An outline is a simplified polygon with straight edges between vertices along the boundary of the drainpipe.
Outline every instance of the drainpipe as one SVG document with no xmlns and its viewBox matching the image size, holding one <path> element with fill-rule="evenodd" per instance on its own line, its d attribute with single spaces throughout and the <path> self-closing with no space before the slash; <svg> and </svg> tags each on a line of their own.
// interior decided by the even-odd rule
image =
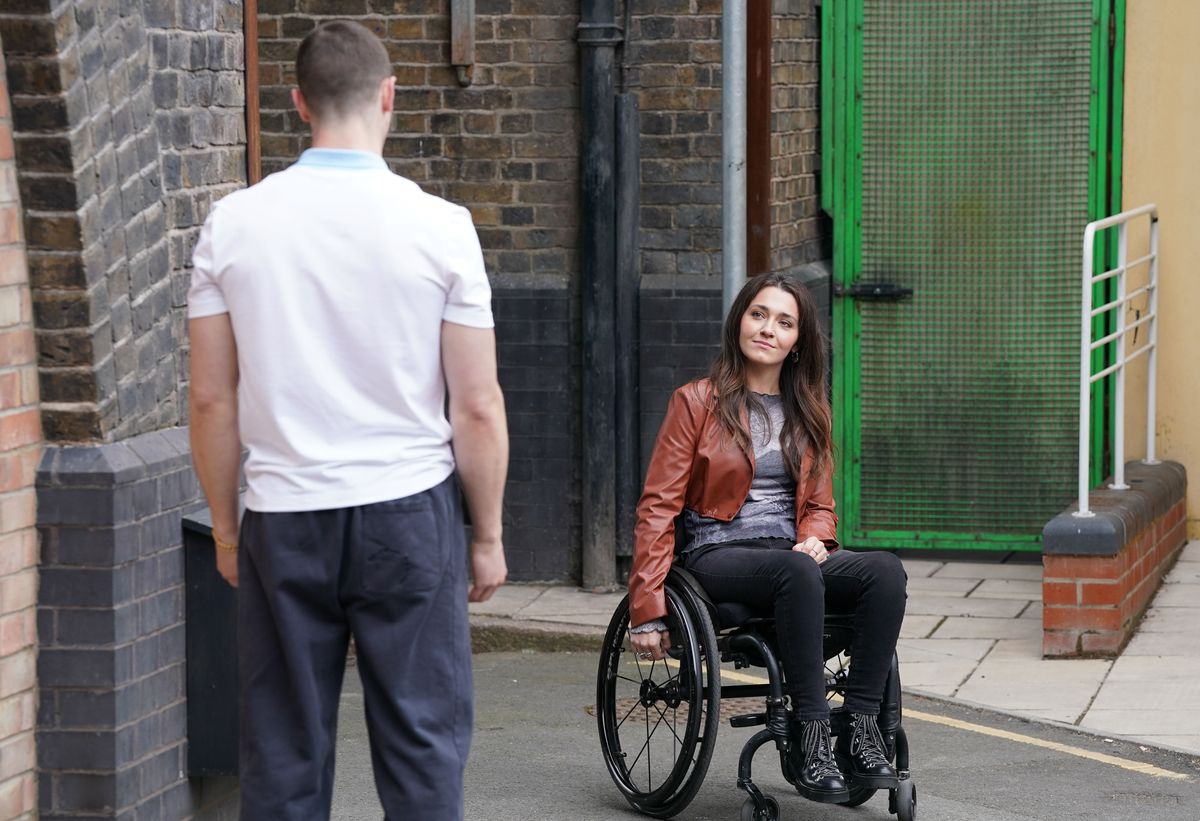
<svg viewBox="0 0 1200 821">
<path fill-rule="evenodd" d="M 616 220 L 614 166 L 616 136 L 614 78 L 615 51 L 622 38 L 615 20 L 615 0 L 582 0 L 578 32 L 581 66 L 582 186 L 580 249 L 582 292 L 582 377 L 583 467 L 582 500 L 582 584 L 586 589 L 610 589 L 616 585 L 615 468 L 616 440 L 616 387 L 614 353 L 616 254 Z"/>
<path fill-rule="evenodd" d="M 722 122 L 723 208 L 722 227 L 723 313 L 727 313 L 736 295 L 746 280 L 747 243 L 746 238 L 747 193 L 746 174 L 747 150 L 747 12 L 746 3 L 727 0 L 723 5 L 722 30 Z"/>
</svg>

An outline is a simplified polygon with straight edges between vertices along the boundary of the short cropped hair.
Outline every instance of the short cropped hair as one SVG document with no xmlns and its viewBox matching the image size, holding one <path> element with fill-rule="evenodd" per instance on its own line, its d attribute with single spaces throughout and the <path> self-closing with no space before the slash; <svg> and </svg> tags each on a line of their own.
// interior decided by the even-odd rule
<svg viewBox="0 0 1200 821">
<path fill-rule="evenodd" d="M 319 26 L 307 35 L 299 46 L 296 62 L 297 83 L 308 107 L 318 117 L 342 117 L 370 104 L 381 81 L 392 73 L 391 61 L 383 44 L 374 33 L 361 24 L 345 21 L 334 21 Z"/>
</svg>

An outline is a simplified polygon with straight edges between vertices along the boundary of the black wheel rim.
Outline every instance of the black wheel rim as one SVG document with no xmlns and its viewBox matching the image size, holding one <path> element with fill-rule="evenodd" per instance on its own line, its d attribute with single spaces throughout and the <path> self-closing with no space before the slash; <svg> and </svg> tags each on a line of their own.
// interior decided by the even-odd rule
<svg viewBox="0 0 1200 821">
<path fill-rule="evenodd" d="M 716 717 L 710 709 L 712 695 L 706 688 L 708 673 L 701 632 L 688 614 L 681 597 L 668 588 L 668 621 L 672 644 L 666 660 L 649 662 L 637 659 L 628 639 L 628 601 L 622 602 L 610 624 L 601 660 L 597 690 L 597 714 L 605 761 L 616 784 L 636 808 L 655 814 L 670 815 L 685 806 L 697 789 L 708 759 L 703 742 Z"/>
</svg>

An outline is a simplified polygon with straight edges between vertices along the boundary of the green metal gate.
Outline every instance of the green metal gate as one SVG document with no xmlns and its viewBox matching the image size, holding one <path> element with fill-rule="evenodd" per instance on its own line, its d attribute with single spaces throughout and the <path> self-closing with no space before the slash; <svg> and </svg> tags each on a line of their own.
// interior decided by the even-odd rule
<svg viewBox="0 0 1200 821">
<path fill-rule="evenodd" d="M 1041 527 L 1073 499 L 1077 452 L 1080 237 L 1087 222 L 1116 211 L 1119 161 L 1120 86 L 1123 0 L 1006 0 L 1000 3 L 927 0 L 824 0 L 822 7 L 822 204 L 834 219 L 834 410 L 842 541 L 850 546 L 1037 550 Z"/>
</svg>

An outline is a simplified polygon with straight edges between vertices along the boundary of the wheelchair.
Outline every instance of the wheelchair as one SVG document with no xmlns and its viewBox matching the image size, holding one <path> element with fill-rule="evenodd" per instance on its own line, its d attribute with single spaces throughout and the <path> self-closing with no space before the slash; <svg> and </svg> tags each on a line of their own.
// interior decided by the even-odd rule
<svg viewBox="0 0 1200 821">
<path fill-rule="evenodd" d="M 629 604 L 627 595 L 618 606 L 606 631 L 597 677 L 597 720 L 604 761 L 617 787 L 634 810 L 656 818 L 671 818 L 685 809 L 700 789 L 714 751 L 722 699 L 765 697 L 765 711 L 729 717 L 732 727 L 764 726 L 746 742 L 740 754 L 737 785 L 749 795 L 741 808 L 740 821 L 776 821 L 780 804 L 753 784 L 752 761 L 758 749 L 773 741 L 785 779 L 794 785 L 787 752 L 792 744 L 782 671 L 775 649 L 773 619 L 742 604 L 713 602 L 693 576 L 676 565 L 671 568 L 665 584 L 671 645 L 662 661 L 639 661 L 628 640 Z M 893 658 L 878 719 L 888 755 L 898 773 L 897 786 L 889 790 L 889 811 L 903 821 L 916 819 L 916 789 L 909 772 L 909 749 L 901 718 L 901 692 L 897 660 Z M 851 616 L 826 614 L 823 641 L 827 698 L 836 703 L 844 696 L 851 661 L 848 656 L 854 635 Z M 769 684 L 722 684 L 720 663 L 765 668 Z M 877 790 L 849 782 L 849 807 L 868 801 Z M 849 717 L 842 709 L 831 709 L 831 733 L 849 732 Z"/>
</svg>

